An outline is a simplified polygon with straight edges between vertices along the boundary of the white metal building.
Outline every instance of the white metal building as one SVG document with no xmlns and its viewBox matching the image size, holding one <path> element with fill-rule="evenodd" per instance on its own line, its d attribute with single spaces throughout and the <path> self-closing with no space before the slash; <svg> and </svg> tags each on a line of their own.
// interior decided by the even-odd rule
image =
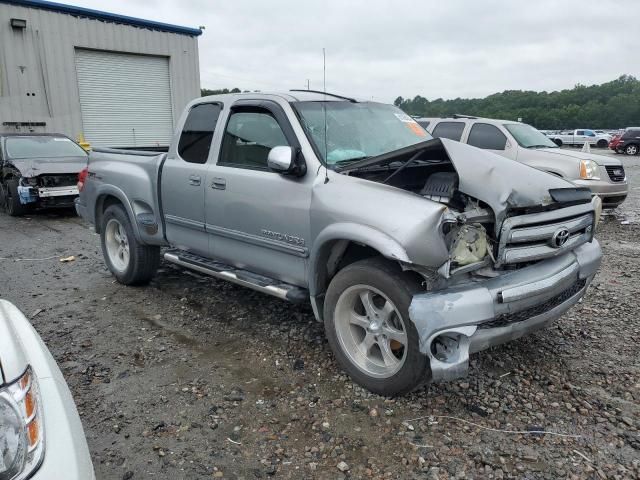
<svg viewBox="0 0 640 480">
<path fill-rule="evenodd" d="M 77 139 L 80 134 L 93 146 L 164 146 L 169 144 L 174 125 L 186 104 L 200 95 L 197 37 L 203 32 L 199 29 L 182 27 L 40 0 L 0 0 L 0 132 L 58 132 Z"/>
</svg>

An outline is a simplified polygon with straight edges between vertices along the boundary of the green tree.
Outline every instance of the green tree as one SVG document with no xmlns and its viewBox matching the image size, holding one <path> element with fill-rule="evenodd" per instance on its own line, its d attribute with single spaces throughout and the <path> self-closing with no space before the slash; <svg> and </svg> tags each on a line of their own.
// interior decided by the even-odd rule
<svg viewBox="0 0 640 480">
<path fill-rule="evenodd" d="M 430 101 L 425 97 L 418 95 L 411 99 L 398 96 L 393 103 L 409 114 L 430 117 L 448 116 L 456 113 L 509 120 L 523 119 L 523 121 L 541 129 L 606 128 L 621 128 L 633 125 L 640 125 L 640 81 L 630 75 L 623 75 L 615 80 L 598 85 L 587 86 L 577 83 L 573 88 L 554 92 L 509 90 L 482 98 L 468 99 L 458 98 L 447 100 L 439 98 Z"/>
</svg>

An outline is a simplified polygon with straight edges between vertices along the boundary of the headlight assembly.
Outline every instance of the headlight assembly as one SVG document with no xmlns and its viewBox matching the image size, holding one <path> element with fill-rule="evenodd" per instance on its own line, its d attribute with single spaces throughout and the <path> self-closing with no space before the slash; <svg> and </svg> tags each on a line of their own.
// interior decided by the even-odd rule
<svg viewBox="0 0 640 480">
<path fill-rule="evenodd" d="M 600 179 L 597 174 L 598 172 L 598 164 L 591 160 L 580 160 L 580 178 L 585 179 L 594 180 L 598 180 Z"/>
<path fill-rule="evenodd" d="M 10 384 L 0 388 L 0 480 L 21 480 L 30 476 L 33 471 L 39 467 L 44 455 L 44 437 L 42 411 L 37 380 L 29 367 L 24 374 L 17 380 Z"/>
</svg>

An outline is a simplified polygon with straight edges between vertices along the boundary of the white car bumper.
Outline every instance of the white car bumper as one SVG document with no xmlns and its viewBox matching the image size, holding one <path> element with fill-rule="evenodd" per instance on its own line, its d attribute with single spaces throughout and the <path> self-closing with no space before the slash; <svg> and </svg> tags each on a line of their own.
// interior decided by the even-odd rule
<svg viewBox="0 0 640 480">
<path fill-rule="evenodd" d="M 38 480 L 64 479 L 69 480 L 88 480 L 95 479 L 92 463 L 81 422 L 69 389 L 55 361 L 38 334 L 20 311 L 9 302 L 0 299 L 0 360 L 5 382 L 0 377 L 0 384 L 10 383 L 26 369 L 25 361 L 30 365 L 38 381 L 44 425 L 44 457 L 42 463 L 28 478 Z"/>
</svg>

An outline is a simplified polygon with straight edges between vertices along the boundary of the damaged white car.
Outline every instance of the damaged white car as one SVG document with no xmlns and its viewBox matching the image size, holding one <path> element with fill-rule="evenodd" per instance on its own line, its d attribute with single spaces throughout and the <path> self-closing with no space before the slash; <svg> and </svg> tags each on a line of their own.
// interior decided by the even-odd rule
<svg viewBox="0 0 640 480">
<path fill-rule="evenodd" d="M 95 148 L 79 179 L 80 193 L 76 210 L 100 232 L 105 262 L 118 281 L 128 285 L 148 282 L 157 271 L 161 246 L 171 247 L 162 257 L 167 261 L 294 302 L 310 302 L 317 320 L 324 322 L 328 341 L 341 365 L 355 381 L 377 394 L 394 395 L 407 392 L 429 380 L 449 380 L 467 373 L 469 354 L 518 337 L 548 324 L 580 300 L 599 267 L 602 252 L 594 236 L 602 203 L 585 188 L 495 154 L 446 139 L 433 139 L 420 125 L 394 106 L 317 92 L 295 91 L 275 94 L 252 93 L 201 98 L 191 103 L 183 114 L 168 154 Z"/>
<path fill-rule="evenodd" d="M 5 300 L 0 300 L 0 480 L 49 480 L 56 479 L 77 480 L 90 480 L 95 478 L 92 464 L 80 419 L 70 392 L 56 363 L 37 333 L 17 307 Z"/>
<path fill-rule="evenodd" d="M 85 150 L 66 136 L 57 134 L 30 134 L 0 134 L 0 206 L 4 206 L 10 216 L 19 216 L 25 214 L 36 208 L 57 207 L 72 207 L 78 194 L 77 183 L 77 175 L 86 165 L 88 156 Z"/>
</svg>

